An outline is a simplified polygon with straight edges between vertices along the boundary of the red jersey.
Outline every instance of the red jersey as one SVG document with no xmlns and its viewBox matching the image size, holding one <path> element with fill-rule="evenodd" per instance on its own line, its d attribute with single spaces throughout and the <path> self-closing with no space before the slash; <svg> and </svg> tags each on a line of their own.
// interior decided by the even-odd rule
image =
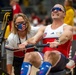
<svg viewBox="0 0 76 75">
<path fill-rule="evenodd" d="M 13 15 L 19 13 L 23 12 L 22 11 L 21 8 L 19 4 L 17 4 L 13 6 Z"/>
</svg>

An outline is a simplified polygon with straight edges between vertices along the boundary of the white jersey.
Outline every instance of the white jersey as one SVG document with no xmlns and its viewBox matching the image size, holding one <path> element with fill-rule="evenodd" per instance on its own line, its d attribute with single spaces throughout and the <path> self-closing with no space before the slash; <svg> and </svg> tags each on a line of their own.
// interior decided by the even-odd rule
<svg viewBox="0 0 76 75">
<path fill-rule="evenodd" d="M 43 39 L 44 38 L 56 38 L 60 37 L 63 32 L 63 27 L 68 24 L 64 24 L 62 25 L 56 29 L 52 29 L 51 26 L 52 25 L 48 25 L 45 30 L 44 33 Z"/>
<path fill-rule="evenodd" d="M 20 43 L 19 41 L 19 37 L 18 34 L 11 33 L 8 38 L 6 43 L 6 47 L 7 46 L 10 48 L 18 48 L 18 44 Z M 29 34 L 27 34 L 27 39 L 25 38 L 21 39 L 20 37 L 20 40 L 21 42 L 22 43 L 29 38 L 30 38 L 36 34 L 39 28 L 40 27 L 34 27 L 32 26 Z M 7 52 L 7 64 L 12 64 L 13 60 L 13 52 L 12 51 L 6 50 Z"/>
</svg>

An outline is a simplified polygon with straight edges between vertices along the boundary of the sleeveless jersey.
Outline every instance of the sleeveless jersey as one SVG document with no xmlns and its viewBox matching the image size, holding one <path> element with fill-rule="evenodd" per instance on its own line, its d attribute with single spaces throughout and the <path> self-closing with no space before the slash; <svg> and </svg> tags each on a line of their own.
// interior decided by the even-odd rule
<svg viewBox="0 0 76 75">
<path fill-rule="evenodd" d="M 45 30 L 44 32 L 43 39 L 43 43 L 46 44 L 48 42 L 52 42 L 56 40 L 57 39 L 62 35 L 64 26 L 66 26 L 66 24 L 64 24 L 62 25 L 56 29 L 52 29 L 51 26 L 52 25 L 48 25 Z M 56 48 L 44 47 L 43 49 L 43 53 L 45 53 L 47 51 L 57 50 L 67 57 L 69 56 L 70 44 L 71 46 L 71 41 L 70 40 L 68 41 L 64 44 L 60 45 Z"/>
</svg>

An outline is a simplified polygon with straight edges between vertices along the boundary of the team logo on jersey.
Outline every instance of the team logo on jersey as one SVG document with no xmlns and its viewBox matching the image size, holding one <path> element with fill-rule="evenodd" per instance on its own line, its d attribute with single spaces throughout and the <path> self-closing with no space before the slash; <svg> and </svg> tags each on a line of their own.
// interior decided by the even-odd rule
<svg viewBox="0 0 76 75">
<path fill-rule="evenodd" d="M 57 32 L 55 33 L 59 36 L 61 36 L 62 32 Z"/>
<path fill-rule="evenodd" d="M 48 33 L 44 33 L 43 37 L 45 37 L 47 34 Z"/>
<path fill-rule="evenodd" d="M 54 34 L 54 32 L 53 32 L 50 34 Z"/>
</svg>

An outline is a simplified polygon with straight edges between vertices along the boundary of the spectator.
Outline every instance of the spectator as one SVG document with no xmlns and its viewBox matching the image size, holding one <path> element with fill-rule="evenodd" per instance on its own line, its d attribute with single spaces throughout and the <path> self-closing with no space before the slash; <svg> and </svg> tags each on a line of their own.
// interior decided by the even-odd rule
<svg viewBox="0 0 76 75">
<path fill-rule="evenodd" d="M 18 0 L 10 0 L 10 5 L 12 6 L 13 10 L 13 15 L 19 13 L 23 12 L 22 11 L 22 10 L 19 4 L 18 5 Z"/>
<path fill-rule="evenodd" d="M 10 6 L 12 6 L 13 12 L 13 16 L 18 13 L 21 13 L 22 11 L 20 5 L 18 4 L 18 0 L 10 0 Z M 12 24 L 11 23 L 13 22 L 9 22 L 9 23 L 6 30 L 5 37 L 6 39 L 8 37 L 12 29 Z"/>
<path fill-rule="evenodd" d="M 64 3 L 66 14 L 65 18 L 64 19 L 64 23 L 65 23 L 69 25 L 74 26 L 74 20 L 73 22 L 74 16 L 74 12 L 73 5 L 73 1 L 71 0 L 65 0 Z"/>
<path fill-rule="evenodd" d="M 10 6 L 12 6 L 13 10 L 13 17 L 15 14 L 22 13 L 22 10 L 19 4 L 18 5 L 18 0 L 10 0 Z M 9 27 L 12 29 L 12 26 Z M 11 24 L 10 23 L 10 25 L 11 25 Z"/>
<path fill-rule="evenodd" d="M 39 23 L 40 19 L 40 17 L 35 14 L 37 13 L 33 12 L 32 11 L 31 16 L 34 26 L 35 26 Z"/>
<path fill-rule="evenodd" d="M 52 19 L 47 15 L 46 14 L 45 19 L 46 24 L 44 25 L 50 25 L 48 24 L 52 23 Z"/>
<path fill-rule="evenodd" d="M 7 40 L 6 45 L 7 46 L 10 48 L 18 48 L 18 45 L 26 40 L 34 35 L 35 35 L 35 34 L 37 31 L 39 27 L 31 27 L 28 19 L 29 18 L 25 17 L 27 16 L 21 13 L 17 14 L 15 14 L 13 20 L 12 25 L 13 23 L 13 30 L 11 34 L 9 36 Z M 20 51 L 14 52 L 7 50 L 7 71 L 9 74 L 10 75 L 11 75 L 12 71 L 12 66 L 14 66 L 14 74 L 16 75 L 20 75 L 20 71 L 24 56 L 24 52 L 22 51 Z M 25 52 L 29 52 L 34 50 L 33 47 L 32 49 L 29 49 Z"/>
<path fill-rule="evenodd" d="M 37 26 L 41 27 L 39 26 L 45 26 L 46 22 L 45 23 L 45 19 L 40 19 L 39 24 Z"/>
</svg>

